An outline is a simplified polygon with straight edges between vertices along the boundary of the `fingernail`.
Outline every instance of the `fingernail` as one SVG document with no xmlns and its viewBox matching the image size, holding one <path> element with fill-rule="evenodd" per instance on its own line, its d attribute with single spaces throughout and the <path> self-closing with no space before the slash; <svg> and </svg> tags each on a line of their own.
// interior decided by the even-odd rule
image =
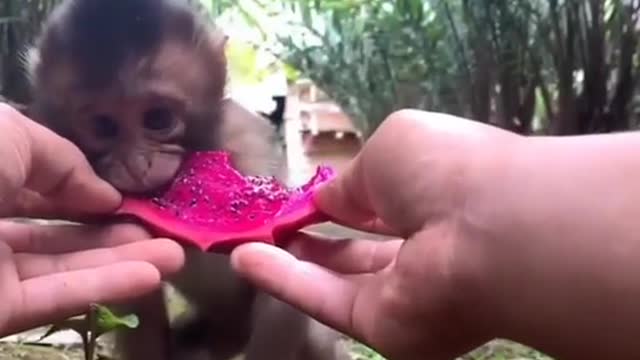
<svg viewBox="0 0 640 360">
<path fill-rule="evenodd" d="M 267 265 L 277 263 L 280 265 L 290 264 L 291 262 L 296 260 L 294 256 L 287 252 L 274 246 L 260 243 L 249 243 L 240 246 L 233 251 L 231 255 L 231 263 L 234 268 L 244 270 L 248 269 L 269 266 Z"/>
</svg>

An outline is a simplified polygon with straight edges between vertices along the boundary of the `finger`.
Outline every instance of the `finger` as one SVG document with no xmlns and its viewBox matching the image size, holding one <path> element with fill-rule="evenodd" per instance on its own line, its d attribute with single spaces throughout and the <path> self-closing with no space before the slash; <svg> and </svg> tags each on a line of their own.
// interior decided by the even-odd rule
<svg viewBox="0 0 640 360">
<path fill-rule="evenodd" d="M 123 245 L 117 247 L 82 251 L 59 255 L 47 255 L 28 253 L 15 254 L 14 258 L 18 275 L 21 280 L 29 279 L 56 273 L 62 273 L 132 261 L 142 261 L 154 265 L 160 272 L 164 276 L 174 273 L 180 269 L 184 263 L 184 253 L 182 248 L 173 241 L 161 239 L 150 240 Z"/>
<path fill-rule="evenodd" d="M 8 244 L 15 253 L 22 252 L 53 254 L 59 254 L 74 251 L 117 246 L 123 244 L 150 239 L 151 237 L 142 227 L 132 224 L 120 224 L 108 226 L 94 226 L 74 224 L 64 225 L 54 225 L 19 223 L 0 220 L 0 240 Z"/>
<path fill-rule="evenodd" d="M 34 122 L 29 121 L 31 140 L 32 148 L 32 161 L 27 184 L 31 188 L 55 202 L 60 204 L 62 208 L 82 212 L 99 213 L 112 211 L 120 204 L 121 196 L 111 185 L 96 176 L 83 154 L 73 144 Z"/>
<path fill-rule="evenodd" d="M 89 269 L 75 271 L 30 279 L 23 282 L 20 296 L 15 299 L 16 303 L 10 305 L 13 310 L 11 320 L 5 332 L 13 333 L 39 326 L 76 315 L 86 311 L 91 303 L 117 303 L 149 293 L 159 286 L 161 280 L 160 273 L 152 265 L 141 262 L 128 262 Z"/>
<path fill-rule="evenodd" d="M 7 120 L 2 122 L 3 129 L 10 131 L 14 134 L 3 146 L 5 154 L 9 156 L 9 162 L 16 167 L 11 172 L 22 178 L 18 181 L 52 201 L 59 208 L 75 212 L 101 213 L 111 211 L 117 207 L 121 200 L 120 194 L 107 183 L 96 176 L 83 154 L 72 143 L 33 121 L 25 117 L 14 109 L 7 106 L 0 106 L 0 119 Z"/>
<path fill-rule="evenodd" d="M 319 209 L 337 221 L 343 222 L 347 225 L 359 224 L 367 222 L 377 217 L 372 209 L 365 193 L 364 184 L 364 179 L 361 172 L 362 159 L 361 155 L 357 155 L 345 168 L 342 173 L 330 181 L 320 186 L 314 195 L 314 202 Z"/>
<path fill-rule="evenodd" d="M 379 234 L 393 236 L 399 236 L 398 232 L 385 224 L 375 213 L 371 205 L 369 194 L 367 192 L 364 175 L 362 169 L 363 158 L 361 153 L 348 165 L 342 173 L 332 180 L 320 186 L 314 195 L 314 202 L 319 209 L 328 216 L 333 221 L 339 224 L 359 230 Z"/>
<path fill-rule="evenodd" d="M 298 260 L 291 254 L 279 248 L 260 243 L 250 243 L 238 247 L 231 255 L 232 264 L 235 270 L 262 289 L 279 299 L 296 307 L 313 317 L 343 332 L 351 333 L 351 312 L 358 294 L 358 285 L 356 280 L 342 277 L 331 271 L 312 263 Z M 360 275 L 365 277 L 370 275 Z"/>
<path fill-rule="evenodd" d="M 40 218 L 48 218 L 52 217 L 57 213 L 54 204 L 47 200 L 40 194 L 34 191 L 24 188 L 26 189 L 19 190 L 16 194 L 13 209 L 11 209 L 11 215 L 19 217 Z M 60 214 L 57 214 L 58 219 Z"/>
<path fill-rule="evenodd" d="M 404 241 L 400 240 L 381 241 L 345 239 L 337 240 L 301 233 L 290 244 L 287 250 L 301 260 L 311 262 L 336 272 L 344 274 L 370 273 L 379 271 L 388 266 L 395 258 Z"/>
<path fill-rule="evenodd" d="M 101 214 L 80 212 L 77 207 L 61 206 L 60 203 L 45 197 L 35 191 L 25 188 L 17 192 L 11 211 L 7 215 L 15 217 L 20 217 L 57 220 L 62 219 L 79 222 L 92 222 L 94 218 L 99 217 L 99 220 L 103 220 Z"/>
<path fill-rule="evenodd" d="M 355 219 L 346 221 L 338 218 L 331 218 L 330 216 L 330 220 L 335 223 L 344 226 L 346 226 L 352 229 L 370 233 L 375 234 L 394 237 L 399 237 L 400 233 L 394 229 L 386 225 L 381 219 L 376 217 L 362 220 L 358 223 Z"/>
</svg>

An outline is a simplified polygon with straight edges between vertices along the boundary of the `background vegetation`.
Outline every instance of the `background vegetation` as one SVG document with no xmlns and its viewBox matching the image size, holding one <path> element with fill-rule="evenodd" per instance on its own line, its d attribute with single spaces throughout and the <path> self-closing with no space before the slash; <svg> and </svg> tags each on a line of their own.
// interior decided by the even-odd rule
<svg viewBox="0 0 640 360">
<path fill-rule="evenodd" d="M 311 79 L 350 114 L 365 134 L 370 134 L 391 110 L 412 107 L 461 115 L 483 122 L 491 123 L 522 134 L 578 134 L 619 131 L 637 128 L 640 123 L 638 77 L 640 67 L 638 43 L 640 0 L 237 0 L 193 0 L 223 24 L 243 24 L 252 35 L 249 46 L 238 45 L 229 51 L 238 72 L 251 77 L 264 76 L 264 69 L 255 69 L 256 52 L 268 52 L 277 56 L 291 69 L 290 74 Z M 0 0 L 0 93 L 9 100 L 24 103 L 28 100 L 21 64 L 21 53 L 32 41 L 44 18 L 58 0 Z"/>
<path fill-rule="evenodd" d="M 351 115 L 364 132 L 369 134 L 390 111 L 407 106 L 456 114 L 491 123 L 522 133 L 574 134 L 616 131 L 634 128 L 638 125 L 638 20 L 640 0 L 278 0 L 250 0 L 232 1 L 200 0 L 213 17 L 241 22 L 256 33 L 255 49 L 274 53 L 304 76 L 313 80 Z M 1 0 L 0 8 L 0 91 L 14 101 L 27 101 L 27 96 L 19 67 L 22 47 L 32 41 L 43 17 L 58 0 Z"/>
<path fill-rule="evenodd" d="M 259 6 L 263 13 L 287 22 L 287 27 L 268 35 L 276 52 L 305 76 L 311 78 L 352 115 L 365 132 L 371 132 L 389 111 L 408 106 L 456 114 L 491 123 L 521 133 L 577 134 L 625 130 L 637 127 L 638 61 L 638 16 L 640 0 L 353 0 L 337 1 L 299 0 L 295 1 L 265 1 Z"/>
</svg>

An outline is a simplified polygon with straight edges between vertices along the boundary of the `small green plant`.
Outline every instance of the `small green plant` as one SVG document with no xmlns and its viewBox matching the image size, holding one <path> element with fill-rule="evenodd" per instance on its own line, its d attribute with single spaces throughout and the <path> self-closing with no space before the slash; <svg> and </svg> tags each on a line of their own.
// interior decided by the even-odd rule
<svg viewBox="0 0 640 360">
<path fill-rule="evenodd" d="M 122 316 L 118 316 L 105 306 L 97 304 L 91 304 L 87 313 L 83 316 L 73 317 L 51 325 L 49 329 L 40 339 L 40 341 L 60 331 L 73 330 L 81 336 L 85 356 L 85 360 L 94 360 L 95 356 L 97 341 L 102 335 L 122 329 L 130 329 L 137 328 L 139 324 L 139 318 L 134 314 L 129 314 Z"/>
<path fill-rule="evenodd" d="M 372 349 L 360 343 L 353 343 L 352 348 L 351 356 L 353 360 L 387 360 L 380 355 Z"/>
</svg>

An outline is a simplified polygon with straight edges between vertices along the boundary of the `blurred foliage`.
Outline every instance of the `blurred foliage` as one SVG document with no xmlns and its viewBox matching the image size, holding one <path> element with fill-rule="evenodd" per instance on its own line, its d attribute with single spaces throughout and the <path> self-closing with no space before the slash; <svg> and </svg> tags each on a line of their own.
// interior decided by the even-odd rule
<svg viewBox="0 0 640 360">
<path fill-rule="evenodd" d="M 348 112 L 366 133 L 373 131 L 387 114 L 399 108 L 412 107 L 461 115 L 523 133 L 545 132 L 557 134 L 575 134 L 624 130 L 637 126 L 638 26 L 640 0 L 292 0 L 270 1 L 253 0 L 260 12 L 286 22 L 288 27 L 276 29 L 270 40 L 277 40 L 273 48 L 284 60 L 318 85 Z"/>
<path fill-rule="evenodd" d="M 267 76 L 269 72 L 268 68 L 258 62 L 259 52 L 258 48 L 249 43 L 238 41 L 234 41 L 234 39 L 230 39 L 227 46 L 226 54 L 228 58 L 229 70 L 230 76 L 233 81 L 244 84 L 256 84 L 262 81 Z"/>
<path fill-rule="evenodd" d="M 34 40 L 44 19 L 60 0 L 0 0 L 0 93 L 15 101 L 25 101 L 28 96 L 28 88 L 23 69 L 23 54 L 26 49 Z"/>
<path fill-rule="evenodd" d="M 402 1 L 394 2 L 373 1 L 365 3 L 330 2 L 312 5 L 299 2 L 293 7 L 300 16 L 304 30 L 309 30 L 307 39 L 291 36 L 279 38 L 286 48 L 283 54 L 289 63 L 298 68 L 344 108 L 366 134 L 375 129 L 381 120 L 393 110 L 405 107 L 415 107 L 426 108 L 436 106 L 454 114 L 462 101 L 443 75 L 439 81 L 430 81 L 429 75 L 436 72 L 446 76 L 450 64 L 438 54 L 444 50 L 437 48 L 445 44 L 441 40 L 445 34 L 445 25 L 436 19 L 426 3 L 416 1 L 410 4 Z"/>
<path fill-rule="evenodd" d="M 640 64 L 637 45 L 640 0 L 284 0 L 189 0 L 211 14 L 213 20 L 232 14 L 256 33 L 255 47 L 234 44 L 229 53 L 236 68 L 232 70 L 246 78 L 260 79 L 263 69 L 254 66 L 256 53 L 267 50 L 285 60 L 290 81 L 302 77 L 311 79 L 349 114 L 367 135 L 391 112 L 407 106 L 465 116 L 522 133 L 575 134 L 624 130 L 637 127 L 639 104 L 637 79 Z M 0 5 L 0 70 L 2 94 L 20 102 L 27 97 L 20 61 L 22 50 L 31 42 L 44 17 L 57 0 L 1 0 Z"/>
</svg>

